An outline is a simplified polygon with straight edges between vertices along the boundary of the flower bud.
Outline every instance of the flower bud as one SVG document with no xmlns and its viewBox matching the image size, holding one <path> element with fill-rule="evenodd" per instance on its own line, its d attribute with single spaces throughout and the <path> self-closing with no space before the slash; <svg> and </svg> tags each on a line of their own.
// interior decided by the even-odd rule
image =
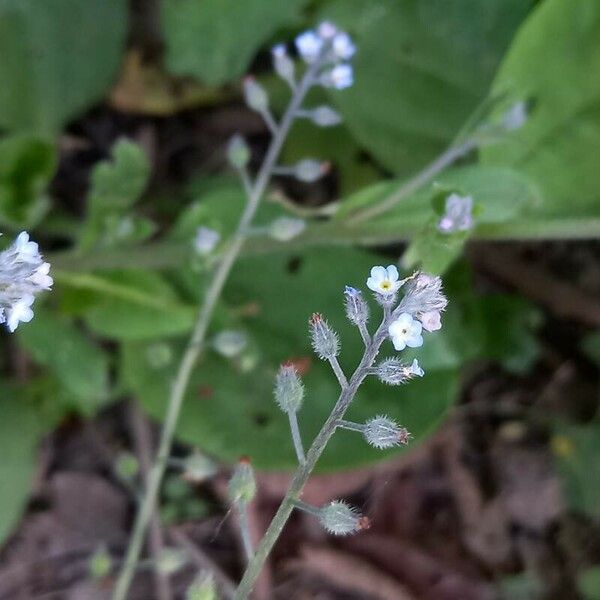
<svg viewBox="0 0 600 600">
<path fill-rule="evenodd" d="M 295 85 L 295 69 L 294 62 L 287 53 L 285 45 L 279 44 L 272 48 L 273 65 L 276 73 L 283 79 L 292 85 Z"/>
<path fill-rule="evenodd" d="M 229 141 L 227 149 L 227 158 L 230 165 L 237 169 L 242 169 L 247 166 L 250 159 L 250 150 L 244 138 L 238 134 L 235 134 Z"/>
<path fill-rule="evenodd" d="M 185 599 L 188 600 L 218 600 L 215 587 L 214 581 L 212 577 L 209 573 L 203 574 L 201 573 L 192 583 L 188 589 L 187 588 Z"/>
<path fill-rule="evenodd" d="M 245 100 L 248 107 L 258 112 L 263 112 L 268 109 L 269 102 L 267 93 L 263 86 L 258 83 L 255 78 L 249 76 L 245 78 L 243 83 Z"/>
<path fill-rule="evenodd" d="M 112 558 L 105 546 L 100 546 L 89 559 L 88 568 L 90 576 L 94 579 L 101 579 L 110 574 L 112 567 Z"/>
<path fill-rule="evenodd" d="M 317 125 L 323 127 L 328 127 L 337 125 L 341 123 L 342 119 L 341 115 L 337 111 L 326 105 L 317 107 L 311 111 L 310 116 L 311 120 Z"/>
<path fill-rule="evenodd" d="M 283 412 L 297 412 L 301 407 L 304 396 L 304 387 L 296 369 L 293 364 L 285 364 L 281 366 L 276 378 L 274 392 L 275 400 Z"/>
<path fill-rule="evenodd" d="M 139 471 L 139 463 L 137 458 L 130 452 L 121 452 L 117 458 L 115 465 L 115 471 L 119 478 L 124 481 L 132 481 L 137 475 Z"/>
<path fill-rule="evenodd" d="M 169 365 L 173 359 L 173 352 L 171 347 L 169 344 L 162 342 L 157 342 L 147 347 L 146 352 L 146 359 L 149 365 L 154 369 L 161 369 Z"/>
<path fill-rule="evenodd" d="M 216 335 L 213 342 L 213 347 L 218 353 L 227 358 L 233 358 L 239 355 L 247 344 L 247 337 L 244 332 L 235 330 L 225 330 Z"/>
<path fill-rule="evenodd" d="M 194 240 L 194 249 L 198 255 L 203 256 L 210 254 L 215 248 L 219 242 L 221 237 L 219 233 L 215 230 L 203 226 L 198 228 Z"/>
<path fill-rule="evenodd" d="M 253 500 L 256 493 L 256 483 L 253 470 L 250 461 L 247 457 L 242 457 L 238 462 L 229 482 L 228 489 L 230 501 L 233 503 L 240 502 L 247 503 Z"/>
<path fill-rule="evenodd" d="M 419 365 L 416 358 L 410 366 L 405 364 L 396 358 L 388 358 L 375 367 L 375 373 L 380 381 L 389 385 L 399 385 L 405 383 L 416 376 L 422 377 L 425 373 Z"/>
<path fill-rule="evenodd" d="M 409 442 L 410 434 L 406 429 L 397 425 L 394 421 L 385 416 L 378 415 L 365 423 L 365 428 L 363 432 L 366 441 L 372 446 L 378 449 L 385 449 L 400 445 L 405 445 Z"/>
<path fill-rule="evenodd" d="M 319 520 L 325 530 L 334 535 L 344 536 L 357 532 L 362 529 L 367 529 L 370 525 L 368 519 L 362 516 L 358 510 L 342 501 L 337 500 L 332 502 L 320 509 Z"/>
<path fill-rule="evenodd" d="M 302 182 L 311 183 L 322 177 L 329 169 L 329 163 L 325 163 L 312 159 L 305 159 L 298 162 L 293 168 L 293 175 Z"/>
<path fill-rule="evenodd" d="M 356 325 L 364 325 L 368 321 L 369 313 L 369 308 L 360 291 L 347 285 L 344 292 L 346 315 L 350 321 Z"/>
<path fill-rule="evenodd" d="M 183 461 L 183 471 L 182 475 L 185 480 L 191 483 L 202 483 L 217 473 L 218 467 L 216 463 L 200 452 L 194 451 L 187 456 Z"/>
<path fill-rule="evenodd" d="M 288 217 L 281 217 L 274 220 L 269 227 L 269 235 L 274 239 L 278 241 L 285 242 L 289 241 L 302 233 L 306 227 L 306 222 L 304 219 Z"/>
<path fill-rule="evenodd" d="M 156 561 L 156 568 L 158 572 L 167 575 L 173 574 L 180 570 L 187 562 L 185 553 L 181 550 L 174 548 L 164 548 L 157 558 Z"/>
<path fill-rule="evenodd" d="M 323 318 L 319 313 L 314 313 L 309 320 L 311 339 L 313 348 L 317 355 L 323 360 L 328 360 L 337 356 L 339 352 L 339 340 L 337 334 Z"/>
<path fill-rule="evenodd" d="M 410 278 L 406 282 L 403 289 L 405 294 L 397 310 L 400 313 L 408 313 L 412 315 L 417 314 L 435 311 L 440 312 L 447 306 L 447 300 L 442 290 L 442 281 L 440 277 L 434 276 L 421 272 L 417 272 Z"/>
</svg>

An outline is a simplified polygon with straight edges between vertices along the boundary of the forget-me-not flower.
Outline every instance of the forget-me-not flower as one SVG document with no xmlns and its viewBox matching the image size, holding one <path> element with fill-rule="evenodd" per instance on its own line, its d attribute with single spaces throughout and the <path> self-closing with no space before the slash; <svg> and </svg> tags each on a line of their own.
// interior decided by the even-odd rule
<svg viewBox="0 0 600 600">
<path fill-rule="evenodd" d="M 382 266 L 376 266 L 371 269 L 370 276 L 367 280 L 367 286 L 373 291 L 384 296 L 390 296 L 396 293 L 401 286 L 398 270 L 394 265 L 389 265 L 387 268 Z"/>
<path fill-rule="evenodd" d="M 396 320 L 391 323 L 388 329 L 389 334 L 395 349 L 399 351 L 403 350 L 407 347 L 413 348 L 422 346 L 423 342 L 422 331 L 422 325 L 419 321 L 414 319 L 409 313 L 402 313 Z"/>
</svg>

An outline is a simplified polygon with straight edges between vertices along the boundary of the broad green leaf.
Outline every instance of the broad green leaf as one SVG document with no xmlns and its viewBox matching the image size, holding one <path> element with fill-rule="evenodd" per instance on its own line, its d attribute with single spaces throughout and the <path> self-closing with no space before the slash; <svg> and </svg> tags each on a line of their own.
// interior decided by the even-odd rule
<svg viewBox="0 0 600 600">
<path fill-rule="evenodd" d="M 346 284 L 361 286 L 370 268 L 379 259 L 370 253 L 348 250 L 319 250 L 296 258 L 284 255 L 245 259 L 235 268 L 224 298 L 230 307 L 254 306 L 256 310 L 244 312 L 238 326 L 246 330 L 251 340 L 251 351 L 234 360 L 227 360 L 208 351 L 193 375 L 179 424 L 178 437 L 231 462 L 241 454 L 249 454 L 261 469 L 290 469 L 295 461 L 286 419 L 276 406 L 272 396 L 273 381 L 278 365 L 285 360 L 294 359 L 306 369 L 307 400 L 299 416 L 305 441 L 312 439 L 326 418 L 339 394 L 339 385 L 328 367 L 313 355 L 307 333 L 307 319 L 313 311 L 323 312 L 342 336 L 342 365 L 348 374 L 362 355 L 362 342 L 356 330 L 347 323 L 343 310 L 343 289 Z M 369 379 L 362 388 L 348 414 L 349 418 L 360 421 L 381 413 L 389 414 L 408 428 L 418 440 L 435 428 L 453 398 L 457 383 L 456 363 L 461 358 L 453 356 L 439 367 L 429 360 L 428 346 L 439 333 L 427 336 L 426 344 L 418 354 L 427 376 L 399 388 L 386 387 L 378 381 Z M 152 365 L 148 357 L 149 344 L 126 344 L 123 349 L 123 379 L 154 417 L 162 419 L 177 359 L 161 368 Z M 347 468 L 376 461 L 386 455 L 369 448 L 358 435 L 341 431 L 332 441 L 319 465 L 324 470 Z M 391 346 L 387 341 L 381 356 L 394 354 Z M 373 307 L 373 321 L 378 319 L 379 308 Z M 177 357 L 182 346 L 172 343 Z"/>
<path fill-rule="evenodd" d="M 171 73 L 196 76 L 206 83 L 216 85 L 222 84 L 243 74 L 257 51 L 279 28 L 296 20 L 307 0 L 287 0 L 283 2 L 273 2 L 269 0 L 177 0 L 164 0 L 162 8 L 162 17 L 166 47 L 166 63 Z"/>
<path fill-rule="evenodd" d="M 150 173 L 150 166 L 144 151 L 136 144 L 127 140 L 121 140 L 114 145 L 112 152 L 112 160 L 103 161 L 96 165 L 91 176 L 91 187 L 88 199 L 88 216 L 81 237 L 81 247 L 88 249 L 99 241 L 106 245 L 111 242 L 139 237 L 152 232 L 152 227 L 148 222 L 142 221 L 126 214 L 127 209 L 135 203 L 146 188 Z"/>
<path fill-rule="evenodd" d="M 42 432 L 39 417 L 25 399 L 11 387 L 2 384 L 0 391 L 0 453 L 2 457 L 0 464 L 0 513 L 2 517 L 0 521 L 0 544 L 11 533 L 21 515 L 29 494 L 36 465 L 36 447 Z"/>
<path fill-rule="evenodd" d="M 124 0 L 2 0 L 0 6 L 0 126 L 10 130 L 24 130 L 55 134 L 69 120 L 102 98 L 116 75 L 120 63 L 127 27 L 128 3 Z"/>
<path fill-rule="evenodd" d="M 584 426 L 557 424 L 552 442 L 553 448 L 561 475 L 565 494 L 571 507 L 595 517 L 600 516 L 600 464 L 597 459 L 600 454 L 600 421 L 596 420 Z"/>
<path fill-rule="evenodd" d="M 355 83 L 351 88 L 334 93 L 334 98 L 344 117 L 345 123 L 356 137 L 386 168 L 399 175 L 407 175 L 422 167 L 449 145 L 470 115 L 485 98 L 496 68 L 516 29 L 533 4 L 531 0 L 405 0 L 339 0 L 326 5 L 322 14 L 350 30 L 356 38 L 358 50 L 353 61 L 355 68 Z"/>
<path fill-rule="evenodd" d="M 36 318 L 30 323 L 18 329 L 18 333 L 20 341 L 36 362 L 47 367 L 56 377 L 66 390 L 74 399 L 78 408 L 85 414 L 91 414 L 108 398 L 109 363 L 107 354 L 102 350 L 69 321 L 59 317 L 49 311 L 36 308 Z"/>
<path fill-rule="evenodd" d="M 181 302 L 173 288 L 163 277 L 153 272 L 137 270 L 121 270 L 117 271 L 105 272 L 100 275 L 55 272 L 55 279 L 60 286 L 67 287 L 82 293 L 84 297 L 80 305 L 85 320 L 90 329 L 101 336 L 122 340 L 150 339 L 187 332 L 192 328 L 196 312 L 195 307 Z M 73 307 L 77 303 L 72 297 L 69 302 Z"/>
<path fill-rule="evenodd" d="M 548 217 L 598 217 L 600 213 L 600 170 L 597 165 L 600 145 L 600 61 L 600 4 L 595 0 L 547 0 L 539 5 L 520 30 L 502 64 L 493 86 L 494 91 L 507 93 L 516 98 L 526 98 L 532 101 L 533 109 L 525 126 L 506 139 L 504 143 L 489 147 L 482 152 L 484 164 L 515 166 L 538 184 L 543 192 L 543 204 L 530 212 L 531 218 Z"/>
<path fill-rule="evenodd" d="M 15 227 L 31 227 L 37 224 L 47 211 L 49 203 L 44 191 L 56 168 L 56 154 L 53 145 L 46 141 L 27 135 L 14 135 L 0 139 L 0 222 Z"/>
<path fill-rule="evenodd" d="M 585 569 L 580 573 L 577 579 L 578 588 L 580 592 L 585 600 L 600 600 L 600 567 L 597 566 Z"/>
</svg>

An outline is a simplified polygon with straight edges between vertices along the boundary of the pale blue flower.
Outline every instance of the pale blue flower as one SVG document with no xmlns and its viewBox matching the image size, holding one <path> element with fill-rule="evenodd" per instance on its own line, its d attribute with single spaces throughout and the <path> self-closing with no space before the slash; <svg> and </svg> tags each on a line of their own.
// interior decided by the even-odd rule
<svg viewBox="0 0 600 600">
<path fill-rule="evenodd" d="M 321 82 L 323 86 L 341 90 L 349 87 L 354 83 L 353 74 L 353 70 L 351 65 L 346 63 L 342 63 L 335 66 L 329 71 L 324 73 L 321 78 Z"/>
<path fill-rule="evenodd" d="M 448 234 L 453 232 L 470 230 L 473 226 L 473 218 L 472 214 L 473 204 L 473 198 L 470 196 L 463 196 L 453 193 L 446 198 L 445 211 L 438 224 L 438 230 L 442 233 Z"/>
<path fill-rule="evenodd" d="M 384 296 L 391 296 L 397 292 L 401 285 L 398 270 L 395 265 L 389 265 L 387 268 L 382 266 L 376 266 L 371 269 L 370 276 L 367 280 L 367 286 L 373 291 Z"/>
<path fill-rule="evenodd" d="M 197 253 L 202 256 L 207 255 L 212 252 L 219 242 L 221 237 L 219 233 L 215 230 L 203 226 L 198 228 L 194 240 L 194 248 Z"/>
<path fill-rule="evenodd" d="M 420 366 L 416 358 L 415 358 L 410 366 L 409 368 L 408 366 L 408 371 L 411 375 L 421 377 L 425 376 L 424 375 L 424 371 Z"/>
<path fill-rule="evenodd" d="M 309 30 L 296 37 L 295 42 L 296 47 L 300 55 L 305 62 L 310 63 L 314 62 L 318 58 L 323 47 L 323 40 L 316 32 Z"/>
<path fill-rule="evenodd" d="M 393 322 L 392 322 L 388 329 L 389 334 L 395 349 L 399 351 L 403 350 L 407 347 L 413 348 L 422 346 L 423 342 L 422 331 L 422 324 L 407 313 L 403 313 Z"/>
<path fill-rule="evenodd" d="M 333 39 L 332 46 L 335 57 L 341 60 L 348 60 L 355 54 L 356 48 L 350 36 L 345 32 L 338 32 Z"/>
<path fill-rule="evenodd" d="M 21 298 L 10 307 L 6 309 L 6 325 L 11 333 L 15 331 L 18 326 L 19 322 L 24 322 L 26 323 L 31 321 L 34 315 L 33 311 L 31 307 L 34 301 L 34 296 L 28 294 Z"/>
</svg>

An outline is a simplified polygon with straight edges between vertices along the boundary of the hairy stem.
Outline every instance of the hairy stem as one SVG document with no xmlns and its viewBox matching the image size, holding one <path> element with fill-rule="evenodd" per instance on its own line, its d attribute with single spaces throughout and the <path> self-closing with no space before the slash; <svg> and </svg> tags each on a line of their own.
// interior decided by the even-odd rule
<svg viewBox="0 0 600 600">
<path fill-rule="evenodd" d="M 154 508 L 170 452 L 180 411 L 191 374 L 201 351 L 214 310 L 233 266 L 244 244 L 246 231 L 250 225 L 265 191 L 284 142 L 294 119 L 295 114 L 312 82 L 320 64 L 316 63 L 307 72 L 291 100 L 276 131 L 248 198 L 246 206 L 231 241 L 217 266 L 197 318 L 195 326 L 181 361 L 170 395 L 156 459 L 150 472 L 144 497 L 137 514 L 127 553 L 113 593 L 113 600 L 125 600 L 134 574 L 147 528 Z"/>
<path fill-rule="evenodd" d="M 305 461 L 305 454 L 300 433 L 298 424 L 297 413 L 293 411 L 288 411 L 288 414 L 294 447 L 300 465 Z"/>
<path fill-rule="evenodd" d="M 235 600 L 244 600 L 248 597 L 261 570 L 274 545 L 279 537 L 294 508 L 300 500 L 300 495 L 318 460 L 322 454 L 353 399 L 360 385 L 368 373 L 386 336 L 388 328 L 392 315 L 384 319 L 366 349 L 361 361 L 351 377 L 347 385 L 343 388 L 331 413 L 313 442 L 306 455 L 306 459 L 297 469 L 287 492 L 279 508 L 257 548 L 253 558 L 250 562 L 234 596 Z"/>
<path fill-rule="evenodd" d="M 238 512 L 238 519 L 241 538 L 245 556 L 248 563 L 251 561 L 254 553 L 253 546 L 251 538 L 248 518 L 247 505 L 243 500 L 236 503 L 236 507 Z"/>
</svg>

